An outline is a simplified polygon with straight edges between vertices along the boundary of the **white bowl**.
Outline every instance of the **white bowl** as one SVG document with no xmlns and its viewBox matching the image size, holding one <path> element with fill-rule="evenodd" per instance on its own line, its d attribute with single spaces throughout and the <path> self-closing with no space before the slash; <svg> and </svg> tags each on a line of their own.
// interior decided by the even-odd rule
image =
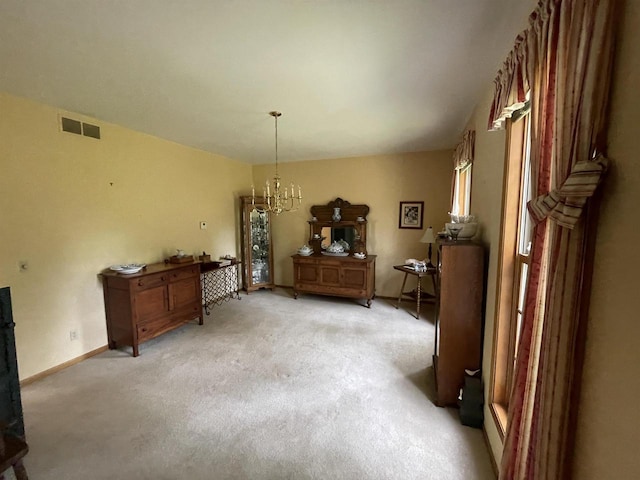
<svg viewBox="0 0 640 480">
<path fill-rule="evenodd" d="M 451 222 L 454 223 L 475 223 L 475 216 L 473 215 L 467 215 L 451 214 L 450 212 Z"/>
<path fill-rule="evenodd" d="M 462 229 L 459 233 L 457 237 L 459 239 L 469 239 L 476 235 L 478 227 L 478 223 L 445 223 L 447 233 L 450 234 L 450 227 L 454 226 L 457 227 L 462 227 Z"/>
</svg>

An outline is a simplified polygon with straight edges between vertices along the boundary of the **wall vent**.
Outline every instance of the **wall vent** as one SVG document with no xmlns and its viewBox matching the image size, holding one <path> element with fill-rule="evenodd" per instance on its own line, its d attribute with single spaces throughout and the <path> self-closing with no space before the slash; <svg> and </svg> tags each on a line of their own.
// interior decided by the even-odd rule
<svg viewBox="0 0 640 480">
<path fill-rule="evenodd" d="M 61 123 L 63 131 L 80 135 L 82 133 L 82 129 L 81 122 L 65 117 L 61 117 Z"/>
<path fill-rule="evenodd" d="M 61 125 L 62 131 L 75 134 L 82 135 L 93 138 L 97 139 L 101 139 L 100 132 L 100 127 L 98 126 L 61 116 Z"/>
<path fill-rule="evenodd" d="M 83 133 L 84 136 L 92 137 L 93 138 L 100 139 L 100 127 L 98 126 L 86 123 L 82 123 Z"/>
</svg>

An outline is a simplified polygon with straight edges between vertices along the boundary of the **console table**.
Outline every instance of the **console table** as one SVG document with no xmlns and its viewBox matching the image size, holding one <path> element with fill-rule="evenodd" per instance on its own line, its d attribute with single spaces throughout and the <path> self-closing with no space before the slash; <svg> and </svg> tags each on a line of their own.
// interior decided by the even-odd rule
<svg viewBox="0 0 640 480">
<path fill-rule="evenodd" d="M 231 264 L 221 266 L 219 262 L 204 262 L 200 264 L 200 269 L 202 289 L 202 304 L 206 314 L 210 316 L 210 308 L 220 304 L 233 298 L 240 300 L 241 298 L 239 294 L 238 269 L 240 262 L 232 260 Z"/>
<path fill-rule="evenodd" d="M 392 268 L 405 273 L 404 279 L 402 285 L 396 306 L 396 309 L 398 309 L 404 296 L 408 297 L 416 301 L 416 313 L 415 318 L 419 318 L 420 314 L 420 307 L 423 295 L 425 299 L 434 302 L 435 296 L 422 291 L 421 280 L 425 277 L 430 276 L 433 282 L 434 294 L 437 295 L 437 287 L 436 280 L 437 270 L 435 267 L 420 271 L 405 265 L 397 265 Z M 417 285 L 415 290 L 405 292 L 404 289 L 409 275 L 416 276 L 417 278 Z"/>
</svg>

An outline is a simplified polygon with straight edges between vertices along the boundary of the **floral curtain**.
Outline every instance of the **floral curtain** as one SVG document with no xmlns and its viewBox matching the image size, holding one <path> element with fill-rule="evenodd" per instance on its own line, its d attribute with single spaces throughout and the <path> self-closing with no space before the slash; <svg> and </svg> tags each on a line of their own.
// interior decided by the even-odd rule
<svg viewBox="0 0 640 480">
<path fill-rule="evenodd" d="M 606 110 L 613 53 L 613 23 L 615 0 L 541 0 L 530 18 L 530 27 L 520 35 L 496 81 L 496 91 L 489 121 L 490 129 L 499 128 L 524 99 L 523 92 L 530 88 L 531 114 L 531 157 L 534 198 L 527 207 L 536 224 L 533 234 L 529 278 L 513 388 L 510 396 L 507 431 L 499 479 L 568 479 L 571 475 L 571 457 L 575 412 L 570 406 L 579 385 L 584 325 L 589 294 L 589 263 L 593 255 L 587 247 L 590 230 L 596 220 L 592 211 L 583 212 L 606 170 L 607 161 L 604 156 Z"/>
</svg>

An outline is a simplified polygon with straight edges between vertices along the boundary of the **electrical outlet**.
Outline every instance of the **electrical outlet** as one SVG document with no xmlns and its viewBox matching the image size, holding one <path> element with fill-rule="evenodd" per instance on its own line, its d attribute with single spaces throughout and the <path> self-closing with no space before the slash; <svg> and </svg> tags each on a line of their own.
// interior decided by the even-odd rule
<svg viewBox="0 0 640 480">
<path fill-rule="evenodd" d="M 70 340 L 73 341 L 77 340 L 78 338 L 78 334 L 77 330 L 73 329 L 74 330 L 70 330 Z"/>
<path fill-rule="evenodd" d="M 201 221 L 200 224 L 200 229 L 202 230 L 206 230 L 207 228 L 207 223 L 205 221 Z"/>
</svg>

